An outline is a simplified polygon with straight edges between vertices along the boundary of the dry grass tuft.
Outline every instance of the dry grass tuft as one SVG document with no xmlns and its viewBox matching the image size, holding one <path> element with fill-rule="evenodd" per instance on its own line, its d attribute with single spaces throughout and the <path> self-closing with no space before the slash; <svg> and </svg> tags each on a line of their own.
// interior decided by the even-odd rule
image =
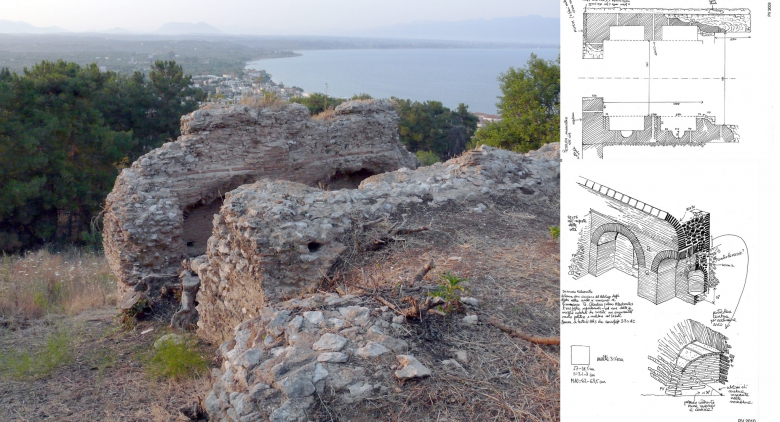
<svg viewBox="0 0 780 422">
<path fill-rule="evenodd" d="M 0 259 L 0 317 L 11 318 L 39 318 L 50 313 L 63 313 L 69 315 L 76 315 L 86 310 L 115 304 L 116 282 L 102 254 L 87 252 L 75 249 L 58 253 L 54 253 L 44 249 L 21 256 L 3 255 Z"/>
<path fill-rule="evenodd" d="M 335 119 L 336 115 L 335 109 L 331 107 L 311 117 L 312 120 L 319 121 L 326 121 Z"/>
<path fill-rule="evenodd" d="M 279 110 L 283 108 L 287 105 L 287 102 L 272 94 L 267 94 L 263 95 L 256 95 L 245 97 L 241 99 L 240 104 L 243 105 L 249 106 L 254 108 L 263 109 L 267 108 L 273 110 Z"/>
</svg>

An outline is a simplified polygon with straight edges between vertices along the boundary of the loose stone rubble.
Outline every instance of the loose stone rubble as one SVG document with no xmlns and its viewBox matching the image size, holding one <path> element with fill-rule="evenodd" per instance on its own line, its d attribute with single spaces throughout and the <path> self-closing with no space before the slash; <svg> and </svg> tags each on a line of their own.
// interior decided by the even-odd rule
<svg viewBox="0 0 780 422">
<path fill-rule="evenodd" d="M 430 376 L 432 371 L 410 354 L 408 343 L 397 337 L 391 325 L 394 315 L 387 307 L 373 308 L 362 306 L 362 299 L 356 296 L 317 293 L 302 299 L 294 299 L 263 308 L 260 315 L 237 326 L 233 338 L 220 346 L 219 352 L 224 360 L 221 369 L 214 371 L 215 382 L 205 401 L 205 406 L 211 420 L 240 421 L 268 420 L 273 421 L 307 421 L 315 404 L 316 395 L 335 392 L 344 403 L 351 403 L 386 392 L 395 386 L 395 378 L 402 379 Z M 392 369 L 396 360 L 401 363 L 401 368 L 393 373 Z"/>
<path fill-rule="evenodd" d="M 208 243 L 207 252 L 192 269 L 201 279 L 201 289 L 198 295 L 199 335 L 216 343 L 224 341 L 232 334 L 230 329 L 245 320 L 259 315 L 266 305 L 313 291 L 345 250 L 345 237 L 365 223 L 390 216 L 401 204 L 416 204 L 423 207 L 436 208 L 450 201 L 479 204 L 503 201 L 531 206 L 557 200 L 559 193 L 559 173 L 558 144 L 550 144 L 529 154 L 520 154 L 484 146 L 451 160 L 415 170 L 404 168 L 365 179 L 356 190 L 325 191 L 290 181 L 264 180 L 242 186 L 229 193 L 219 214 L 214 216 L 214 232 Z M 368 316 L 350 308 L 342 318 L 359 320 Z"/>
<path fill-rule="evenodd" d="M 265 177 L 295 181 L 307 185 L 329 184 L 333 187 L 355 185 L 368 175 L 418 166 L 416 158 L 401 145 L 397 131 L 398 117 L 389 101 L 349 101 L 336 108 L 334 118 L 326 120 L 311 120 L 307 109 L 299 104 L 288 105 L 278 110 L 253 108 L 239 105 L 204 108 L 182 117 L 182 136 L 143 156 L 120 174 L 107 200 L 103 234 L 106 259 L 118 280 L 119 299 L 130 291 L 150 291 L 152 297 L 162 286 L 175 284 L 182 259 L 203 255 L 212 227 L 212 216 L 219 210 L 224 195 L 239 186 Z"/>
</svg>

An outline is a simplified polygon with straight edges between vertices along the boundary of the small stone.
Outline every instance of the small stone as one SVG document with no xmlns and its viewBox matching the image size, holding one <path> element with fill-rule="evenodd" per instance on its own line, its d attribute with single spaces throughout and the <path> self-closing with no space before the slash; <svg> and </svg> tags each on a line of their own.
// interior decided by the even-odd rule
<svg viewBox="0 0 780 422">
<path fill-rule="evenodd" d="M 468 364 L 469 359 L 468 354 L 466 351 L 457 351 L 455 352 L 455 356 L 458 361 L 463 364 Z"/>
<path fill-rule="evenodd" d="M 454 367 L 459 369 L 464 370 L 464 369 L 458 361 L 450 359 L 446 360 L 443 360 L 441 363 L 446 366 Z"/>
<path fill-rule="evenodd" d="M 155 341 L 154 346 L 153 344 L 154 349 L 158 349 L 165 343 L 170 343 L 179 345 L 185 342 L 184 336 L 177 334 L 167 334 L 162 336 L 157 340 Z"/>
<path fill-rule="evenodd" d="M 310 311 L 302 313 L 304 318 L 305 318 L 308 323 L 315 325 L 320 325 L 324 319 L 323 317 L 323 313 L 320 311 Z"/>
<path fill-rule="evenodd" d="M 263 353 L 261 350 L 255 349 L 250 349 L 237 357 L 233 363 L 237 366 L 242 366 L 248 370 L 252 369 L 258 364 Z"/>
<path fill-rule="evenodd" d="M 463 323 L 471 325 L 476 325 L 478 321 L 478 316 L 476 315 L 468 315 L 462 319 Z"/>
<path fill-rule="evenodd" d="M 347 362 L 348 358 L 347 354 L 339 352 L 324 352 L 319 355 L 317 359 L 319 362 L 323 362 L 340 363 Z"/>
<path fill-rule="evenodd" d="M 338 309 L 339 313 L 349 321 L 354 324 L 363 326 L 370 322 L 370 311 L 367 307 L 353 306 L 349 306 L 347 307 L 343 307 Z"/>
<path fill-rule="evenodd" d="M 397 315 L 392 318 L 392 323 L 396 324 L 400 324 L 404 323 L 406 319 L 405 316 L 401 315 Z"/>
<path fill-rule="evenodd" d="M 313 384 L 312 381 L 301 375 L 296 374 L 283 379 L 279 384 L 280 390 L 289 398 L 295 398 L 306 397 L 312 395 L 316 389 Z"/>
<path fill-rule="evenodd" d="M 369 341 L 365 346 L 357 349 L 355 353 L 356 356 L 364 358 L 372 358 L 377 357 L 383 354 L 391 352 L 389 351 L 391 350 L 381 344 L 371 341 Z"/>
<path fill-rule="evenodd" d="M 330 333 L 327 333 L 322 335 L 320 339 L 312 345 L 312 349 L 316 351 L 339 351 L 347 344 L 347 339 L 339 335 L 334 334 Z"/>
<path fill-rule="evenodd" d="M 448 261 L 455 261 L 459 262 L 462 261 L 462 257 L 458 256 L 452 256 L 448 258 Z"/>
<path fill-rule="evenodd" d="M 333 317 L 335 318 L 330 318 L 328 321 L 330 325 L 331 325 L 337 330 L 341 330 L 346 324 L 347 323 L 343 320 L 338 318 Z"/>
<path fill-rule="evenodd" d="M 359 382 L 348 387 L 350 395 L 357 397 L 362 396 L 374 388 L 368 383 L 363 382 Z"/>
<path fill-rule="evenodd" d="M 329 373 L 321 363 L 317 363 L 315 367 L 315 370 L 313 376 L 312 383 L 316 383 L 321 380 L 326 378 L 329 374 Z"/>
<path fill-rule="evenodd" d="M 288 324 L 288 326 L 292 332 L 298 332 L 300 329 L 303 322 L 303 318 L 299 315 L 298 315 L 292 319 Z"/>
<path fill-rule="evenodd" d="M 473 307 L 477 307 L 479 302 L 478 301 L 476 298 L 470 297 L 461 297 L 460 300 L 461 302 Z"/>
<path fill-rule="evenodd" d="M 271 387 L 267 385 L 262 383 L 257 383 L 250 388 L 247 394 L 250 397 L 256 400 L 261 398 L 262 393 L 266 390 L 270 388 Z"/>
<path fill-rule="evenodd" d="M 417 359 L 410 355 L 398 355 L 397 358 L 402 367 L 400 370 L 395 371 L 395 376 L 400 379 L 406 379 L 426 377 L 432 374 L 431 370 L 426 367 L 417 360 Z"/>
</svg>

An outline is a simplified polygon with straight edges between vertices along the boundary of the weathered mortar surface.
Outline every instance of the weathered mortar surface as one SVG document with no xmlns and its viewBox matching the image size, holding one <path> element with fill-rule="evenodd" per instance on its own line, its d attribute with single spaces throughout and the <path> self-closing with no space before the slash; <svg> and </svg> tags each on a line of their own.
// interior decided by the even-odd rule
<svg viewBox="0 0 780 422">
<path fill-rule="evenodd" d="M 120 296 L 133 289 L 157 288 L 163 282 L 175 282 L 182 258 L 202 255 L 206 246 L 194 244 L 206 239 L 211 232 L 211 209 L 217 210 L 223 195 L 239 186 L 265 177 L 295 181 L 307 185 L 326 183 L 337 173 L 346 174 L 360 171 L 375 174 L 402 168 L 416 168 L 419 162 L 400 144 L 397 129 L 398 117 L 390 103 L 383 101 L 353 101 L 338 106 L 333 120 L 312 121 L 305 107 L 296 103 L 278 110 L 256 109 L 245 106 L 220 106 L 201 109 L 182 117 L 182 136 L 143 156 L 120 174 L 107 198 L 104 235 L 105 254 L 118 282 Z M 193 238 L 193 244 L 188 246 L 182 233 L 188 230 Z M 185 224 L 185 212 L 193 219 Z"/>
<path fill-rule="evenodd" d="M 260 315 L 264 307 L 284 299 L 313 291 L 345 249 L 343 237 L 360 224 L 390 215 L 401 204 L 415 203 L 434 208 L 451 201 L 487 204 L 499 201 L 530 205 L 557 203 L 560 193 L 558 144 L 551 144 L 526 155 L 484 146 L 447 162 L 413 170 L 403 169 L 370 177 L 355 190 L 325 191 L 288 181 L 264 180 L 237 188 L 229 194 L 219 214 L 214 217 L 214 232 L 208 242 L 207 255 L 192 267 L 201 279 L 201 289 L 198 295 L 199 335 L 216 343 L 222 342 L 232 335 L 234 327 L 246 320 Z"/>
</svg>

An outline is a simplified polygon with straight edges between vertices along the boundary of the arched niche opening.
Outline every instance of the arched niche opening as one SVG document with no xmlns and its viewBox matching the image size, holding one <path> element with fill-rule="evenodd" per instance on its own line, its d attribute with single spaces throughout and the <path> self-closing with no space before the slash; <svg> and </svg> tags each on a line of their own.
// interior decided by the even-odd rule
<svg viewBox="0 0 780 422">
<path fill-rule="evenodd" d="M 358 187 L 363 180 L 376 174 L 375 172 L 364 168 L 359 169 L 358 171 L 348 172 L 337 171 L 332 175 L 326 185 L 329 190 L 354 189 L 358 188 Z"/>
</svg>

